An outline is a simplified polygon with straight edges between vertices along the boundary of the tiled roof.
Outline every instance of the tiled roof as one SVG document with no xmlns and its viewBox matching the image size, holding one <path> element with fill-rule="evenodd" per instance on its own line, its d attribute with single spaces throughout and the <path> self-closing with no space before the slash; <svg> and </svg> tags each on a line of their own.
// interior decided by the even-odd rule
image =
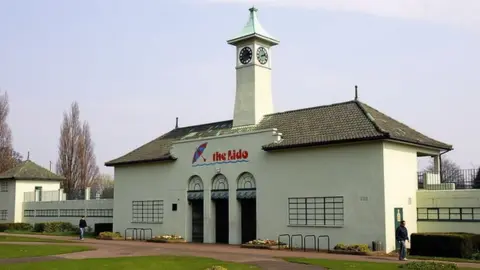
<svg viewBox="0 0 480 270">
<path fill-rule="evenodd" d="M 439 149 L 450 150 L 452 146 L 428 137 L 401 123 L 365 104 L 358 101 L 348 101 L 348 102 L 271 114 L 264 117 L 260 123 L 255 126 L 236 128 L 232 128 L 232 120 L 201 125 L 179 128 L 175 129 L 121 157 L 106 163 L 107 166 L 113 166 L 127 164 L 171 160 L 175 159 L 170 152 L 171 145 L 175 141 L 189 139 L 215 136 L 232 133 L 275 128 L 284 136 L 282 141 L 262 146 L 267 151 L 290 148 L 359 141 L 391 139 Z"/>
<path fill-rule="evenodd" d="M 64 177 L 57 175 L 46 169 L 29 160 L 26 160 L 15 167 L 0 174 L 0 180 L 48 180 L 61 181 L 65 179 Z"/>
</svg>

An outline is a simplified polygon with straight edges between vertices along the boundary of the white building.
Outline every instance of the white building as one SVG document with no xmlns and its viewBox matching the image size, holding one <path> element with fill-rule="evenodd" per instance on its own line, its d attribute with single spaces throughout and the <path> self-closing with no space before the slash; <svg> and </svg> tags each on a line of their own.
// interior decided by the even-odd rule
<svg viewBox="0 0 480 270">
<path fill-rule="evenodd" d="M 433 156 L 438 163 L 440 153 L 453 149 L 450 145 L 432 139 L 391 118 L 358 100 L 285 112 L 274 112 L 271 87 L 272 47 L 279 44 L 258 22 L 256 9 L 251 8 L 248 22 L 240 34 L 227 42 L 236 47 L 236 97 L 232 120 L 186 127 L 178 127 L 148 143 L 106 164 L 115 168 L 114 231 L 123 232 L 127 228 L 151 228 L 155 234 L 173 233 L 185 236 L 188 241 L 239 244 L 255 238 L 277 239 L 279 234 L 329 235 L 332 248 L 336 243 L 354 244 L 369 244 L 373 241 L 381 241 L 387 252 L 395 248 L 394 229 L 401 219 L 406 220 L 411 233 L 416 232 L 417 156 Z"/>
<path fill-rule="evenodd" d="M 44 190 L 59 190 L 61 182 L 64 178 L 53 173 L 29 160 L 26 160 L 15 167 L 5 172 L 0 174 L 0 223 L 7 223 L 22 222 L 23 214 L 24 193 L 31 192 L 36 196 L 35 200 L 42 200 L 41 196 Z"/>
<path fill-rule="evenodd" d="M 76 226 L 80 218 L 85 216 L 89 225 L 93 228 L 96 223 L 112 223 L 113 219 L 113 200 L 96 198 L 91 200 L 90 192 L 90 188 L 85 188 L 83 199 L 69 200 L 61 187 L 61 183 L 64 179 L 63 177 L 55 174 L 29 160 L 27 160 L 0 175 L 0 223 L 18 223 L 20 222 L 33 224 L 43 222 L 69 222 Z"/>
</svg>

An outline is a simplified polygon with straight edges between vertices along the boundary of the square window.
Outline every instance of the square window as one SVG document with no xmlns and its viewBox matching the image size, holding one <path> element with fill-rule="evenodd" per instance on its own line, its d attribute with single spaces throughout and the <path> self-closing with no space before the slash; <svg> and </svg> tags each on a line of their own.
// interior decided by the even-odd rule
<svg viewBox="0 0 480 270">
<path fill-rule="evenodd" d="M 8 192 L 8 182 L 6 181 L 0 181 L 0 192 Z"/>
<path fill-rule="evenodd" d="M 152 201 L 132 201 L 132 223 L 163 223 L 163 216 L 164 210 L 163 205 L 163 201 L 159 200 Z"/>
<path fill-rule="evenodd" d="M 6 210 L 0 210 L 0 220 L 7 220 L 8 215 L 8 211 Z"/>
<path fill-rule="evenodd" d="M 289 208 L 288 217 L 290 225 L 323 226 L 328 225 L 344 225 L 344 202 L 343 197 L 335 196 L 337 197 L 321 197 L 289 198 L 288 201 Z"/>
</svg>

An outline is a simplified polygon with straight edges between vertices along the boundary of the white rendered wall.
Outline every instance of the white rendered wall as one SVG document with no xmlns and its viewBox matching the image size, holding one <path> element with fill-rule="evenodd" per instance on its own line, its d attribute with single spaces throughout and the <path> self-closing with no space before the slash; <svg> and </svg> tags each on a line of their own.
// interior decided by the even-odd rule
<svg viewBox="0 0 480 270">
<path fill-rule="evenodd" d="M 58 190 L 60 187 L 60 181 L 44 181 L 22 180 L 17 180 L 15 186 L 16 184 L 15 191 L 15 217 L 14 222 L 22 222 L 23 216 L 23 209 L 22 205 L 24 200 L 24 193 L 34 191 L 36 187 L 42 187 L 42 190 Z"/>
<path fill-rule="evenodd" d="M 214 242 L 214 207 L 210 199 L 211 179 L 219 172 L 227 177 L 230 188 L 229 238 L 231 244 L 240 244 L 241 234 L 240 211 L 236 197 L 236 184 L 238 176 L 245 171 L 254 174 L 257 185 L 257 238 L 276 239 L 279 234 L 288 233 L 292 234 L 296 233 L 321 235 L 326 234 L 331 237 L 331 247 L 338 243 L 370 243 L 377 240 L 383 241 L 386 233 L 384 199 L 383 143 L 379 142 L 375 143 L 325 147 L 269 153 L 262 150 L 260 146 L 273 141 L 272 131 L 261 133 L 230 137 L 222 137 L 208 140 L 209 144 L 204 154 L 208 158 L 214 151 L 226 151 L 230 149 L 243 149 L 249 151 L 249 162 L 211 166 L 192 167 L 192 156 L 197 146 L 207 140 L 188 141 L 173 145 L 173 151 L 178 158 L 175 162 L 160 163 L 115 168 L 116 185 L 115 190 L 114 231 L 123 231 L 129 227 L 145 227 L 154 229 L 154 234 L 175 233 L 190 238 L 190 217 L 186 195 L 188 180 L 193 174 L 201 177 L 205 186 L 204 216 L 204 242 Z M 345 225 L 341 227 L 320 226 L 316 227 L 298 226 L 288 226 L 288 197 L 322 197 L 340 196 L 344 196 Z M 162 224 L 131 224 L 133 200 L 156 200 L 164 200 L 164 219 Z M 178 203 L 178 212 L 171 211 L 171 203 Z"/>
<path fill-rule="evenodd" d="M 113 199 L 103 199 L 99 200 L 76 200 L 62 201 L 28 202 L 23 202 L 23 210 L 33 210 L 54 209 L 58 210 L 63 209 L 80 209 L 84 210 L 89 209 L 113 209 Z M 22 222 L 30 223 L 55 222 L 69 222 L 76 226 L 78 226 L 79 221 L 81 217 L 24 217 L 22 210 Z M 90 225 L 93 229 L 95 223 L 113 223 L 113 217 L 89 217 L 87 214 L 86 220 L 89 227 Z"/>
<path fill-rule="evenodd" d="M 418 186 L 417 179 L 417 149 L 410 146 L 388 142 L 384 142 L 384 161 L 385 200 L 385 220 L 386 236 L 384 248 L 389 252 L 395 249 L 395 217 L 394 208 L 403 208 L 403 218 L 406 222 L 409 234 L 417 232 L 416 199 L 416 194 Z"/>
<path fill-rule="evenodd" d="M 417 193 L 417 207 L 422 208 L 437 208 L 441 207 L 456 208 L 480 207 L 480 190 L 455 190 L 439 191 L 419 190 Z M 480 234 L 480 223 L 477 221 L 447 222 L 449 221 L 418 221 L 418 232 L 463 232 Z M 480 214 L 477 209 L 476 218 L 480 217 Z"/>
</svg>

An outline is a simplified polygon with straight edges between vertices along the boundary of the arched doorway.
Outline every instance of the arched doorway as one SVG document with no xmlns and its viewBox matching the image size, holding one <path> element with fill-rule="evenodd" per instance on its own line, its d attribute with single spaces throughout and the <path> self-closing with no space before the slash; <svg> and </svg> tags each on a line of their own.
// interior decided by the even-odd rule
<svg viewBox="0 0 480 270">
<path fill-rule="evenodd" d="M 191 207 L 192 224 L 192 228 L 191 232 L 192 236 L 192 242 L 204 243 L 204 188 L 202 179 L 198 176 L 195 175 L 190 178 L 188 185 L 187 198 L 189 203 Z"/>
<path fill-rule="evenodd" d="M 214 204 L 215 208 L 215 235 L 216 243 L 224 243 L 229 244 L 229 198 L 228 194 L 229 190 L 228 181 L 226 177 L 221 174 L 217 174 L 212 181 L 212 187 L 211 198 Z"/>
<path fill-rule="evenodd" d="M 256 203 L 256 183 L 254 178 L 251 173 L 245 172 L 240 175 L 237 181 L 237 200 L 239 200 L 241 207 L 241 238 L 242 244 L 252 240 L 256 239 L 257 235 L 257 226 Z"/>
</svg>

